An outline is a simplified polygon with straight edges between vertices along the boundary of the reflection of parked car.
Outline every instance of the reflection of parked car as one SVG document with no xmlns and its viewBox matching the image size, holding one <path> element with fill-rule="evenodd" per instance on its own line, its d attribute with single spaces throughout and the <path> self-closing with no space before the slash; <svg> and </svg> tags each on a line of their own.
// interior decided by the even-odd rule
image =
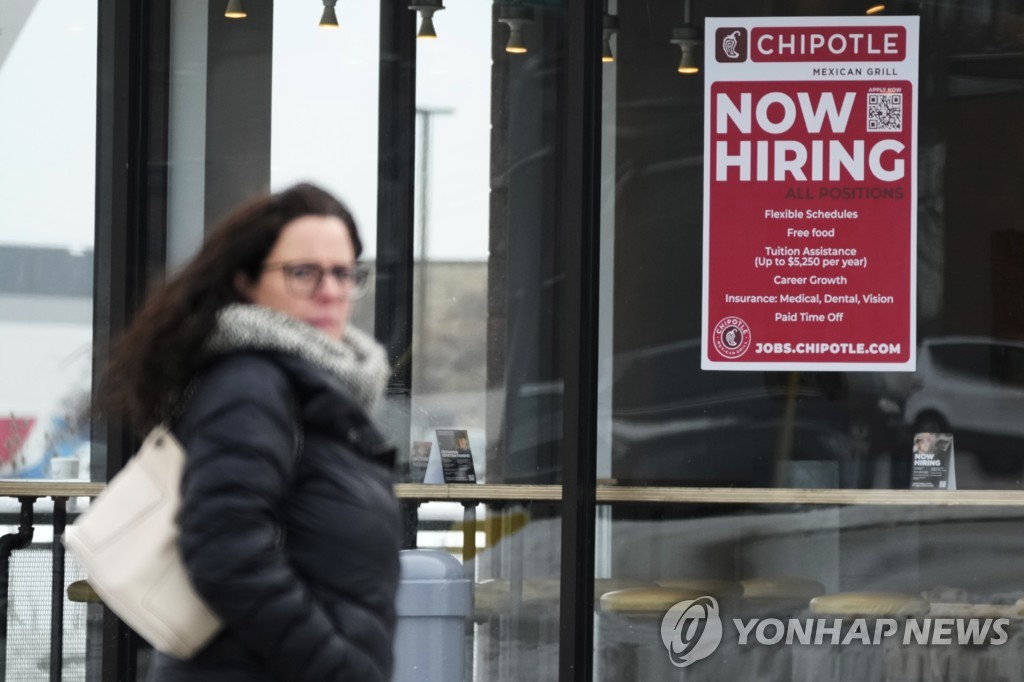
<svg viewBox="0 0 1024 682">
<path fill-rule="evenodd" d="M 622 482 L 684 485 L 745 486 L 797 485 L 857 487 L 873 484 L 875 459 L 897 453 L 902 423 L 898 393 L 888 388 L 886 375 L 876 373 L 701 371 L 699 340 L 690 340 L 616 356 L 613 408 L 613 476 Z"/>
<path fill-rule="evenodd" d="M 907 400 L 905 416 L 906 424 L 916 432 L 949 432 L 954 434 L 954 447 L 959 451 L 971 451 L 977 455 L 981 464 L 1000 471 L 1021 467 L 1024 455 L 1024 342 L 978 337 L 942 337 L 923 340 L 918 356 L 918 369 Z"/>
</svg>

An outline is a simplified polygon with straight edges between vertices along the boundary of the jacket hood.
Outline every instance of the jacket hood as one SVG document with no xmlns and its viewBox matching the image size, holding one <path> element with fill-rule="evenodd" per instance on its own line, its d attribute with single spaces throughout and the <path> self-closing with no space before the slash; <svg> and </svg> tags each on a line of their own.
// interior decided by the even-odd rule
<svg viewBox="0 0 1024 682">
<path fill-rule="evenodd" d="M 286 314 L 266 307 L 253 304 L 230 304 L 219 312 L 216 326 L 204 349 L 210 356 L 241 351 L 271 351 L 299 357 L 340 381 L 347 391 L 368 413 L 372 413 L 385 387 L 391 371 L 383 347 L 367 334 L 349 325 L 342 341 L 334 339 L 319 329 Z"/>
</svg>

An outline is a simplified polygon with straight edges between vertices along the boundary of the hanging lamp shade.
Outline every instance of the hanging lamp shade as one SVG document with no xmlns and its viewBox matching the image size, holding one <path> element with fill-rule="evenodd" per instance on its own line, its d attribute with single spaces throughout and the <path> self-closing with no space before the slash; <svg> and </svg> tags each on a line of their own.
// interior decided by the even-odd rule
<svg viewBox="0 0 1024 682">
<path fill-rule="evenodd" d="M 421 22 L 419 30 L 417 34 L 417 38 L 422 39 L 436 39 L 437 36 L 433 21 L 433 15 L 437 12 L 445 9 L 442 0 L 419 0 L 419 2 L 409 5 L 409 9 L 418 11 L 421 16 Z"/>
<path fill-rule="evenodd" d="M 610 63 L 615 61 L 614 53 L 611 44 L 611 38 L 619 30 L 619 20 L 618 16 L 605 13 L 603 17 L 602 62 L 606 63 Z"/>
<path fill-rule="evenodd" d="M 319 28 L 330 29 L 339 29 L 339 24 L 335 10 L 336 0 L 323 0 L 324 8 L 319 24 Z"/>
<path fill-rule="evenodd" d="M 533 13 L 532 8 L 519 5 L 508 5 L 500 7 L 498 22 L 505 24 L 509 27 L 509 36 L 506 46 L 505 51 L 512 54 L 522 54 L 528 51 L 525 41 L 524 29 L 533 22 Z"/>
<path fill-rule="evenodd" d="M 615 61 L 614 54 L 610 41 L 610 38 L 605 38 L 603 41 L 602 52 L 602 56 L 601 61 L 605 63 L 611 63 Z"/>
<path fill-rule="evenodd" d="M 242 0 L 229 0 L 225 9 L 224 16 L 228 18 L 238 19 L 247 17 L 247 13 L 244 8 Z"/>
<path fill-rule="evenodd" d="M 677 70 L 680 74 L 695 74 L 699 72 L 699 66 L 697 60 L 697 48 L 701 43 L 700 32 L 695 28 L 689 25 L 673 29 L 673 37 L 671 42 L 679 46 L 681 50 L 681 58 Z"/>
<path fill-rule="evenodd" d="M 436 39 L 437 36 L 432 17 L 430 14 L 424 14 L 421 20 L 420 28 L 417 34 L 417 38 L 424 39 Z"/>
<path fill-rule="evenodd" d="M 677 68 L 677 72 L 683 74 L 695 74 L 699 72 L 699 67 L 696 60 L 694 47 L 690 46 L 681 46 L 681 57 L 680 62 Z"/>
</svg>

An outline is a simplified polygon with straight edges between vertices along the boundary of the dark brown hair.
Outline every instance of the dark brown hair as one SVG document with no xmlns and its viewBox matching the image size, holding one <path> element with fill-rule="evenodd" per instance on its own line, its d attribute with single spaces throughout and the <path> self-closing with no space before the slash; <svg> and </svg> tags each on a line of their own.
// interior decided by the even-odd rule
<svg viewBox="0 0 1024 682">
<path fill-rule="evenodd" d="M 357 258 L 362 253 L 362 246 L 354 219 L 343 203 L 327 192 L 311 184 L 300 184 L 281 192 L 256 198 L 234 211 L 208 235 L 199 253 L 180 270 L 149 295 L 131 324 L 114 346 L 99 391 L 101 413 L 125 416 L 144 434 L 155 425 L 169 419 L 186 386 L 202 365 L 202 347 L 215 325 L 217 314 L 226 305 L 245 300 L 236 287 L 236 276 L 242 272 L 249 281 L 258 280 L 262 264 L 276 243 L 283 227 L 295 219 L 308 215 L 336 216 L 347 226 Z"/>
</svg>

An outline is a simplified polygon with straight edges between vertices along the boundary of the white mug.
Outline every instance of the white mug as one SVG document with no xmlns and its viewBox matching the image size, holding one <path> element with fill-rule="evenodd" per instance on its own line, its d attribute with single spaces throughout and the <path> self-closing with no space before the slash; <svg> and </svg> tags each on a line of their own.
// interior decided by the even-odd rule
<svg viewBox="0 0 1024 682">
<path fill-rule="evenodd" d="M 55 457 L 50 460 L 51 478 L 58 479 L 77 479 L 79 476 L 79 458 L 75 457 Z"/>
</svg>

